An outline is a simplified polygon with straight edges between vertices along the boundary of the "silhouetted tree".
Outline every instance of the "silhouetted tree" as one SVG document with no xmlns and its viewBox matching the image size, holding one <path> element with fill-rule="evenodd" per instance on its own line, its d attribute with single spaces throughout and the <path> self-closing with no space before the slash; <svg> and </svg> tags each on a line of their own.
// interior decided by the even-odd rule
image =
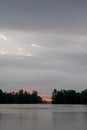
<svg viewBox="0 0 87 130">
<path fill-rule="evenodd" d="M 0 88 L 0 103 L 3 103 L 3 92 Z"/>
<path fill-rule="evenodd" d="M 22 89 L 17 92 L 9 92 L 11 93 L 3 92 L 0 88 L 0 103 L 2 104 L 6 104 L 10 103 L 8 104 L 15 103 L 24 104 L 28 104 L 32 103 L 30 104 L 34 103 L 32 104 L 36 103 L 34 104 L 39 103 L 43 103 L 43 102 L 42 98 L 38 95 L 38 92 L 34 90 L 32 93 L 25 91 Z M 55 104 L 87 104 L 87 89 L 81 92 L 77 92 L 74 90 L 63 90 L 57 91 L 59 90 L 55 89 L 54 90 L 52 93 L 52 103 Z"/>
<path fill-rule="evenodd" d="M 16 92 L 9 92 L 11 93 L 3 92 L 4 91 L 0 90 L 0 103 L 6 104 L 11 103 L 25 104 L 27 104 L 34 103 L 32 104 L 37 103 L 43 103 L 42 99 L 39 95 L 38 97 L 38 92 L 37 91 L 33 91 L 31 95 L 30 92 L 25 91 L 22 89 L 20 90 L 19 91 L 15 93 Z"/>
<path fill-rule="evenodd" d="M 80 93 L 75 91 L 76 90 L 63 90 L 57 91 L 55 88 L 52 94 L 52 103 L 55 104 L 80 104 L 81 103 L 80 98 L 81 100 L 81 94 Z"/>
<path fill-rule="evenodd" d="M 83 104 L 87 104 L 87 89 L 81 92 L 81 103 Z"/>
</svg>

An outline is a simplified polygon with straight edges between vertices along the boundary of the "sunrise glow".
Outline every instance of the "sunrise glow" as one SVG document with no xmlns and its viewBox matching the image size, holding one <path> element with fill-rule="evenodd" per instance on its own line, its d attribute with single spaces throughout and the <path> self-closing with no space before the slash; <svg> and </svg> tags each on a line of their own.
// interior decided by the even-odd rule
<svg viewBox="0 0 87 130">
<path fill-rule="evenodd" d="M 52 100 L 51 98 L 43 98 L 44 103 L 45 101 L 50 103 Z"/>
</svg>

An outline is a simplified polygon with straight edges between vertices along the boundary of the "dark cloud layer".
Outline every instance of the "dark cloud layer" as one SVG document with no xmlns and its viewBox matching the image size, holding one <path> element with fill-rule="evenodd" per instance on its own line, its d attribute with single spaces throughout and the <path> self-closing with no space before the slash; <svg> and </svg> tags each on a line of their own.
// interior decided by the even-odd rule
<svg viewBox="0 0 87 130">
<path fill-rule="evenodd" d="M 36 31 L 34 30 L 41 31 L 50 30 L 62 32 L 82 33 L 86 33 L 87 27 L 86 29 L 87 13 L 87 1 L 85 0 L 73 0 L 75 1 L 69 0 L 43 0 L 45 1 L 41 0 L 16 0 L 18 1 L 10 0 L 0 0 L 0 28 L 11 29 L 24 30 L 28 30 Z"/>
</svg>

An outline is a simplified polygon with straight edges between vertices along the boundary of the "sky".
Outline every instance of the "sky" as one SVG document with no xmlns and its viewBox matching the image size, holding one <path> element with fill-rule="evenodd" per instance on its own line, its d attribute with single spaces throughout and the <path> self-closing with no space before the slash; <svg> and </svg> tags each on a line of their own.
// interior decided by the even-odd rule
<svg viewBox="0 0 87 130">
<path fill-rule="evenodd" d="M 39 94 L 45 97 L 50 97 L 52 92 L 55 88 L 59 90 L 62 89 L 74 89 L 78 91 L 81 91 L 87 88 L 87 0 L 0 0 L 0 88 L 4 91 L 16 91 L 22 88 L 27 91 L 38 90 Z"/>
</svg>

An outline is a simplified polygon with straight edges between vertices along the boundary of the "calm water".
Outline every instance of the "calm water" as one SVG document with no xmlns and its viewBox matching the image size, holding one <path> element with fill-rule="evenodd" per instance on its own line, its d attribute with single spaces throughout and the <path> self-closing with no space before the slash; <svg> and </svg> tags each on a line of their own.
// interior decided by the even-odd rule
<svg viewBox="0 0 87 130">
<path fill-rule="evenodd" d="M 49 104 L 51 105 L 0 105 L 0 130 L 87 130 L 87 106 L 85 105 L 53 105 Z"/>
</svg>

